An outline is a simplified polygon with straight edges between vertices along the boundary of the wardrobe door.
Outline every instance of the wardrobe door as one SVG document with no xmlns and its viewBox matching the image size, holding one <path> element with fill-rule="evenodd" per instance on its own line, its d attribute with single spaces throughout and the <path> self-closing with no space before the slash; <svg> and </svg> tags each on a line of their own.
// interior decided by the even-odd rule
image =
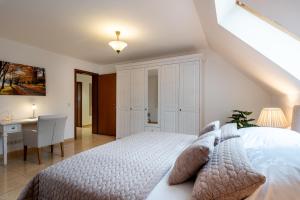
<svg viewBox="0 0 300 200">
<path fill-rule="evenodd" d="M 135 134 L 137 133 L 144 132 L 144 111 L 136 110 L 132 110 L 131 113 L 130 118 L 131 116 L 131 134 Z"/>
<path fill-rule="evenodd" d="M 123 70 L 125 71 L 121 71 L 117 72 L 117 132 L 116 136 L 117 138 L 121 138 L 129 135 L 131 130 L 130 129 L 130 116 L 131 100 L 130 102 L 131 96 L 131 88 L 130 90 L 131 84 L 131 74 L 130 70 Z"/>
<path fill-rule="evenodd" d="M 179 132 L 189 134 L 196 134 L 199 129 L 199 83 L 200 72 L 199 69 L 199 62 L 189 62 L 185 63 L 180 63 L 180 77 L 179 100 Z"/>
<path fill-rule="evenodd" d="M 179 65 L 177 64 L 174 64 L 170 65 L 166 65 L 162 67 L 161 72 L 161 125 L 162 131 L 169 132 L 178 132 L 178 106 L 179 84 Z"/>
<path fill-rule="evenodd" d="M 132 134 L 142 132 L 144 131 L 144 110 L 145 102 L 144 104 L 145 98 L 145 79 L 144 68 L 140 69 L 135 69 L 131 70 L 131 132 Z"/>
</svg>

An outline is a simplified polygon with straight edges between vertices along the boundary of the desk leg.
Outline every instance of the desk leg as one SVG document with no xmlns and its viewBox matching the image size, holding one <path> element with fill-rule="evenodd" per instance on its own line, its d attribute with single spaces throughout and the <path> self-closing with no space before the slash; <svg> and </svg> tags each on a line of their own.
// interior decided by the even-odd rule
<svg viewBox="0 0 300 200">
<path fill-rule="evenodd" d="M 7 165 L 7 134 L 5 133 L 3 133 L 3 159 L 4 165 Z"/>
</svg>

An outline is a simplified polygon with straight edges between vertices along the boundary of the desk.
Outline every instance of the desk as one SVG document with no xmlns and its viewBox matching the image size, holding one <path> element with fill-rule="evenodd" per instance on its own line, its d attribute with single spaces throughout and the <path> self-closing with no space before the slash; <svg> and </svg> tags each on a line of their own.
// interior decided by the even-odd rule
<svg viewBox="0 0 300 200">
<path fill-rule="evenodd" d="M 22 125 L 27 124 L 36 124 L 38 120 L 37 118 L 29 119 L 22 119 L 6 121 L 0 121 L 0 135 L 2 136 L 3 142 L 3 161 L 4 165 L 7 165 L 7 138 L 9 134 L 18 133 L 22 132 Z"/>
</svg>

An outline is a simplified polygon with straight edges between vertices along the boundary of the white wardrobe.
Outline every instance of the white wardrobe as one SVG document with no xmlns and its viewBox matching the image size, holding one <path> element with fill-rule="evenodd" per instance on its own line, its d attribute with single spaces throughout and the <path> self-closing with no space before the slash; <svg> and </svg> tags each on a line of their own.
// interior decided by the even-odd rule
<svg viewBox="0 0 300 200">
<path fill-rule="evenodd" d="M 144 62 L 121 65 L 117 65 L 117 138 L 121 138 L 133 134 L 145 131 L 168 132 L 172 132 L 190 134 L 198 134 L 201 123 L 201 107 L 202 103 L 201 96 L 202 85 L 201 81 L 202 69 L 201 55 L 198 54 L 165 59 L 155 60 Z"/>
</svg>

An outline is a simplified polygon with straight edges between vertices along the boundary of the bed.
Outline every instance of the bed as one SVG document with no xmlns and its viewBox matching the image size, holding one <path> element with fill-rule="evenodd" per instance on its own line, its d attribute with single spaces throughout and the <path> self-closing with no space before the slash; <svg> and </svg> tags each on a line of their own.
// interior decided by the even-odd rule
<svg viewBox="0 0 300 200">
<path fill-rule="evenodd" d="M 169 186 L 167 182 L 169 174 L 173 164 L 178 156 L 183 150 L 197 139 L 197 137 L 188 135 L 169 133 L 148 133 L 146 132 L 135 135 L 101 146 L 95 148 L 72 157 L 52 166 L 35 176 L 20 195 L 19 199 L 135 199 L 143 199 L 152 200 L 163 199 L 186 200 L 190 199 L 194 184 L 192 180 L 179 185 Z M 266 183 L 259 188 L 247 199 L 254 200 L 299 199 L 300 195 L 300 134 L 286 129 L 260 128 L 248 128 L 239 130 L 246 151 L 253 168 L 260 172 L 266 176 Z"/>
<path fill-rule="evenodd" d="M 257 127 L 238 130 L 242 139 L 247 152 L 248 157 L 252 165 L 252 167 L 266 176 L 266 183 L 262 186 L 246 200 L 284 200 L 282 199 L 296 200 L 300 199 L 300 134 L 291 130 L 275 128 Z M 171 170 L 164 176 L 160 182 L 152 191 L 146 200 L 164 199 L 185 200 L 190 200 L 191 198 L 194 182 L 190 181 L 179 185 L 169 186 L 167 180 Z"/>
</svg>

